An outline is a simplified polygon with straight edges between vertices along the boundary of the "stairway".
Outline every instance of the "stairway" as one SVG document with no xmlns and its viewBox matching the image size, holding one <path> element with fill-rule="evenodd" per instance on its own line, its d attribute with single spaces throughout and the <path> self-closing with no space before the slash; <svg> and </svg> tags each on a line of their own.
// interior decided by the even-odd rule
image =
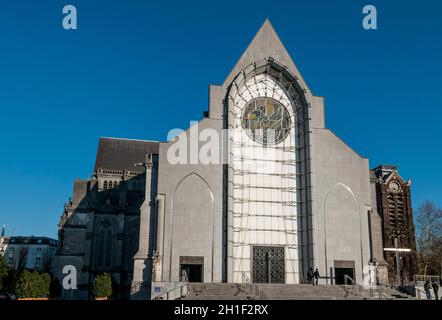
<svg viewBox="0 0 442 320">
<path fill-rule="evenodd" d="M 348 299 L 350 300 L 361 299 L 354 291 L 349 289 L 349 287 L 329 285 L 324 285 L 314 286 L 307 284 L 294 285 L 284 284 L 260 284 L 259 287 L 264 293 L 268 299 L 273 300 L 341 300 Z"/>
<path fill-rule="evenodd" d="M 364 299 L 358 293 L 348 287 L 341 286 L 325 285 L 314 286 L 305 284 L 298 285 L 286 284 L 240 284 L 218 283 L 189 283 L 187 296 L 182 299 L 187 300 L 257 300 L 261 299 L 270 300 L 357 300 Z"/>
<path fill-rule="evenodd" d="M 185 300 L 253 300 L 254 296 L 251 292 L 251 285 L 247 285 L 226 283 L 188 283 L 188 292 L 187 296 L 182 299 Z"/>
<path fill-rule="evenodd" d="M 397 300 L 417 300 L 417 298 L 409 293 L 405 290 L 399 287 L 395 289 L 393 287 L 391 290 L 391 296 L 395 298 Z"/>
<path fill-rule="evenodd" d="M 245 284 L 223 283 L 188 283 L 188 294 L 182 299 L 185 300 L 380 300 L 412 300 L 417 298 L 395 290 L 385 287 L 378 287 L 378 289 L 365 289 L 360 286 L 318 285 L 320 286 L 314 286 L 307 284 Z"/>
</svg>

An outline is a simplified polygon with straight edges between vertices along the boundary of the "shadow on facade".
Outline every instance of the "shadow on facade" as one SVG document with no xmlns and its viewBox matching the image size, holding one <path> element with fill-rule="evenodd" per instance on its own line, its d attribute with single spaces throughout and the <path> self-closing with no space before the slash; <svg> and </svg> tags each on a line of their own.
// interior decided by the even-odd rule
<svg viewBox="0 0 442 320">
<path fill-rule="evenodd" d="M 63 290 L 62 299 L 93 299 L 92 289 L 95 276 L 106 272 L 111 274 L 113 285 L 113 299 L 126 299 L 130 298 L 131 285 L 133 278 L 133 257 L 138 252 L 139 237 L 140 209 L 145 199 L 145 172 L 129 172 L 125 170 L 109 172 L 101 170 L 91 179 L 83 180 L 75 179 L 73 196 L 65 206 L 59 225 L 59 244 L 55 260 L 55 276 L 62 282 L 64 275 L 61 270 L 67 265 L 75 265 L 77 272 L 77 290 Z"/>
</svg>

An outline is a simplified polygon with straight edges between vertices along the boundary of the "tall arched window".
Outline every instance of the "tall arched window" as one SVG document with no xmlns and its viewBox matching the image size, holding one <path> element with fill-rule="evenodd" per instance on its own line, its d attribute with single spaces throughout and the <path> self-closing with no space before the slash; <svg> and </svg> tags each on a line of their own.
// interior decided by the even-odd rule
<svg viewBox="0 0 442 320">
<path fill-rule="evenodd" d="M 98 227 L 98 242 L 96 254 L 97 258 L 97 266 L 107 268 L 112 267 L 113 248 L 114 232 L 114 228 L 112 223 L 108 220 L 104 220 Z"/>
<path fill-rule="evenodd" d="M 118 182 L 116 181 L 114 181 L 113 186 L 113 188 L 117 188 L 118 186 Z"/>
<path fill-rule="evenodd" d="M 128 229 L 129 235 L 127 239 L 126 249 L 127 251 L 127 260 L 128 266 L 132 271 L 133 265 L 133 259 L 139 248 L 139 221 L 134 221 L 130 226 Z"/>
<path fill-rule="evenodd" d="M 108 187 L 108 182 L 106 181 L 105 180 L 103 184 L 103 188 L 105 191 Z"/>
</svg>

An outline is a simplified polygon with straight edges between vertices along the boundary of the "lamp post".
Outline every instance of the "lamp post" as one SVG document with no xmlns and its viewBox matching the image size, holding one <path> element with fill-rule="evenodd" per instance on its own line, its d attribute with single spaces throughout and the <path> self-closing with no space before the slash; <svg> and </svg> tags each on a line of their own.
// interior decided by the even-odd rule
<svg viewBox="0 0 442 320">
<path fill-rule="evenodd" d="M 399 284 L 400 287 L 401 285 L 402 287 L 403 283 L 400 271 L 400 257 L 399 252 L 400 250 L 398 244 L 398 239 L 399 237 L 404 238 L 405 236 L 402 231 L 394 230 L 393 234 L 395 250 L 396 266 L 397 277 Z"/>
<path fill-rule="evenodd" d="M 402 282 L 400 272 L 400 260 L 398 246 L 398 240 L 397 236 L 395 237 L 394 238 L 394 243 L 396 251 L 395 250 L 396 264 L 397 277 L 400 287 L 402 284 Z"/>
</svg>

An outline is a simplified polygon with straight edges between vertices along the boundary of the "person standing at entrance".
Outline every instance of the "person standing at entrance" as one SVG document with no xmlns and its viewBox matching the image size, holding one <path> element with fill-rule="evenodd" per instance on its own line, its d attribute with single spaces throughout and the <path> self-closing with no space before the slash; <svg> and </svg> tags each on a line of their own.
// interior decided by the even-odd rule
<svg viewBox="0 0 442 320">
<path fill-rule="evenodd" d="M 436 281 L 435 280 L 432 284 L 433 290 L 435 296 L 435 300 L 439 300 L 439 294 L 438 296 L 439 287 Z"/>
<path fill-rule="evenodd" d="M 308 270 L 307 277 L 307 281 L 309 284 L 313 284 L 314 286 L 313 280 L 314 276 L 313 269 L 310 267 Z"/>
<path fill-rule="evenodd" d="M 426 281 L 424 285 L 424 289 L 426 294 L 427 299 L 431 299 L 431 291 L 430 293 L 431 286 L 429 281 Z"/>
<path fill-rule="evenodd" d="M 318 285 L 319 278 L 320 274 L 319 276 L 319 271 L 317 267 L 314 273 L 314 280 L 313 285 Z"/>
</svg>

